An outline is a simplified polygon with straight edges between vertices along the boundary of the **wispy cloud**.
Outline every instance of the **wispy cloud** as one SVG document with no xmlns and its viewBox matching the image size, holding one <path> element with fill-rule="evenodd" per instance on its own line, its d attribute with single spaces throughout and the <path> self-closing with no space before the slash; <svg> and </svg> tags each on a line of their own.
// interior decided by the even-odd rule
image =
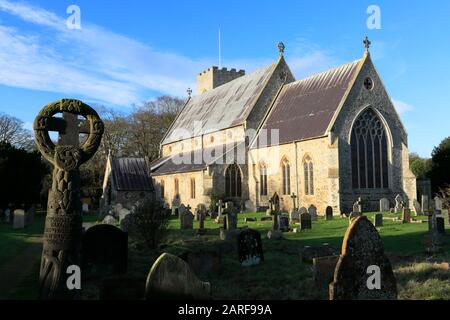
<svg viewBox="0 0 450 320">
<path fill-rule="evenodd" d="M 71 30 L 67 28 L 65 18 L 41 8 L 24 3 L 18 3 L 7 0 L 0 0 L 0 11 L 16 17 L 34 26 L 33 30 L 2 25 L 0 20 L 0 84 L 30 89 L 62 93 L 69 95 L 75 95 L 106 103 L 125 106 L 140 102 L 148 97 L 149 91 L 155 91 L 160 93 L 184 96 L 187 87 L 195 87 L 195 74 L 214 63 L 212 58 L 191 58 L 175 53 L 162 51 L 120 34 L 114 33 L 99 26 L 82 21 L 82 30 Z M 300 78 L 325 69 L 332 66 L 335 61 L 329 53 L 302 39 L 288 47 L 293 49 L 288 56 L 288 62 L 296 77 Z M 274 61 L 266 58 L 226 61 L 229 66 L 251 70 Z"/>
<path fill-rule="evenodd" d="M 394 105 L 396 109 L 399 114 L 403 114 L 414 110 L 415 109 L 414 106 L 402 101 L 394 99 L 392 99 Z"/>
</svg>

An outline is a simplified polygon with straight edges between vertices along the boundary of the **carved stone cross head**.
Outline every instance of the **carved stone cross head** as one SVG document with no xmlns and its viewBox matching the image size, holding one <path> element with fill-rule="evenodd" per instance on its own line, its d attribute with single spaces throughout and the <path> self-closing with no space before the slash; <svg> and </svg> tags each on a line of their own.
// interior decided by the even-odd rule
<svg viewBox="0 0 450 320">
<path fill-rule="evenodd" d="M 38 148 L 46 160 L 50 162 L 55 166 L 62 170 L 69 171 L 77 169 L 94 155 L 100 144 L 104 129 L 104 125 L 96 111 L 86 104 L 78 100 L 70 99 L 63 99 L 46 105 L 39 113 L 34 122 L 33 128 L 35 132 L 35 141 Z M 55 131 L 59 133 L 59 138 L 56 146 L 52 141 L 49 134 L 50 131 Z M 87 138 L 82 145 L 79 145 L 79 134 L 88 134 Z M 63 117 L 61 118 L 54 117 L 57 113 L 62 113 Z M 85 121 L 79 120 L 78 116 L 85 117 Z"/>
</svg>

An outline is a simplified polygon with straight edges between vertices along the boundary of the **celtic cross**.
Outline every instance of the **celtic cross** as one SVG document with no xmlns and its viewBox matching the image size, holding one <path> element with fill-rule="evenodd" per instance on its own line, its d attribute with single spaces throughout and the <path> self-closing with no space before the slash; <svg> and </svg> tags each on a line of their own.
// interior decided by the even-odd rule
<svg viewBox="0 0 450 320">
<path fill-rule="evenodd" d="M 93 156 L 99 147 L 104 129 L 103 123 L 94 109 L 78 100 L 62 99 L 46 106 L 41 110 L 34 122 L 35 141 L 38 149 L 44 158 L 54 165 L 52 186 L 49 191 L 47 213 L 44 234 L 44 242 L 40 272 L 40 299 L 73 299 L 74 293 L 68 289 L 66 283 L 68 275 L 66 271 L 70 265 L 79 265 L 80 259 L 80 249 L 82 226 L 79 167 Z M 59 133 L 58 141 L 55 146 L 49 134 L 52 130 Z M 80 145 L 79 133 L 88 135 L 85 141 Z M 62 112 L 62 118 L 53 117 Z M 85 117 L 85 121 L 78 120 L 79 116 Z"/>
</svg>

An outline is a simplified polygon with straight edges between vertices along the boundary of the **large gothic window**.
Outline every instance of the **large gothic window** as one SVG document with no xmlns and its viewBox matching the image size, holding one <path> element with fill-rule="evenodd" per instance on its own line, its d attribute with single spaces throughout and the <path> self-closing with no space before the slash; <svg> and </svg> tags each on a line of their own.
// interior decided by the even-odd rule
<svg viewBox="0 0 450 320">
<path fill-rule="evenodd" d="M 228 167 L 225 174 L 226 194 L 227 197 L 241 197 L 242 183 L 241 179 L 241 175 L 239 167 L 235 164 L 233 164 Z"/>
<path fill-rule="evenodd" d="M 291 190 L 290 189 L 290 165 L 289 163 L 285 158 L 282 162 L 281 168 L 282 172 L 282 194 L 285 195 L 290 195 Z"/>
<path fill-rule="evenodd" d="M 352 184 L 354 189 L 365 189 L 388 188 L 388 151 L 386 134 L 383 123 L 373 110 L 367 109 L 356 121 L 353 127 L 351 137 Z"/>
</svg>

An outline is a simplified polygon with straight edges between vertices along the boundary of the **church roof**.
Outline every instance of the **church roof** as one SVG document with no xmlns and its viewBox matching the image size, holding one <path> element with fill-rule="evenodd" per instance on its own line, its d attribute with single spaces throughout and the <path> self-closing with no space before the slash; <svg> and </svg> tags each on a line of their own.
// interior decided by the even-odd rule
<svg viewBox="0 0 450 320">
<path fill-rule="evenodd" d="M 120 191 L 154 191 L 152 180 L 149 175 L 147 166 L 146 162 L 144 158 L 117 158 L 113 157 L 111 160 L 112 172 L 112 177 L 114 181 L 116 189 Z"/>
<path fill-rule="evenodd" d="M 197 136 L 218 131 L 238 125 L 243 124 L 249 115 L 266 85 L 276 67 L 276 62 L 271 65 L 258 69 L 250 74 L 238 78 L 203 94 L 192 97 L 187 103 L 171 127 L 168 133 L 162 141 L 162 145 Z M 194 126 L 200 122 L 201 127 L 194 130 Z M 182 138 L 178 130 L 183 130 Z"/>
<path fill-rule="evenodd" d="M 234 144 L 220 145 L 203 149 L 199 149 L 181 154 L 174 155 L 163 157 L 154 162 L 150 166 L 152 176 L 199 171 L 206 169 L 208 165 L 229 163 L 227 157 L 232 151 L 235 154 L 231 156 L 233 160 L 238 160 L 238 150 L 245 150 L 245 145 L 243 142 L 238 144 Z"/>
<path fill-rule="evenodd" d="M 258 148 L 272 145 L 270 130 L 275 129 L 279 129 L 279 144 L 289 143 L 289 142 L 305 140 L 325 135 L 329 125 L 352 83 L 357 74 L 361 60 L 357 60 L 352 62 L 286 85 L 282 89 L 261 129 L 267 129 L 267 142 L 261 140 L 261 130 L 251 148 Z"/>
</svg>

